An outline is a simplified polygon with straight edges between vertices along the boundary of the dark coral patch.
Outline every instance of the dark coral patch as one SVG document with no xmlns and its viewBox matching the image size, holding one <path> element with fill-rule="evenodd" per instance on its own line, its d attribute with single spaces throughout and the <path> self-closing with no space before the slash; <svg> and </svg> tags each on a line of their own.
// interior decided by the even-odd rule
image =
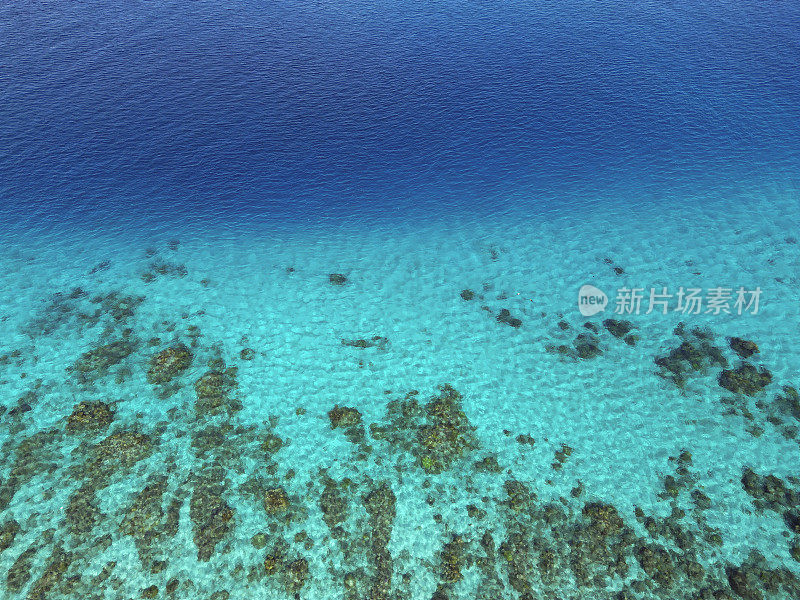
<svg viewBox="0 0 800 600">
<path fill-rule="evenodd" d="M 599 345 L 599 341 L 596 337 L 582 333 L 577 336 L 573 342 L 573 344 L 577 357 L 585 360 L 595 358 L 601 355 L 602 351 Z"/>
<path fill-rule="evenodd" d="M 165 384 L 184 371 L 191 365 L 193 358 L 192 351 L 184 344 L 178 344 L 162 351 L 156 354 L 151 357 L 147 374 L 147 381 L 153 384 Z"/>
<path fill-rule="evenodd" d="M 223 498 L 224 488 L 222 481 L 224 477 L 224 470 L 219 468 L 213 468 L 203 474 L 195 486 L 190 502 L 190 517 L 193 527 L 193 539 L 198 551 L 198 560 L 206 562 L 211 558 L 217 546 L 228 534 L 233 528 L 234 511 Z"/>
<path fill-rule="evenodd" d="M 714 365 L 724 369 L 728 367 L 728 361 L 724 356 L 721 349 L 713 344 L 713 335 L 700 329 L 693 329 L 688 333 L 681 322 L 675 330 L 675 334 L 681 338 L 681 344 L 672 350 L 665 356 L 657 357 L 654 362 L 660 369 L 658 373 L 661 377 L 671 380 L 679 387 L 685 386 L 690 376 L 696 373 L 703 374 Z"/>
<path fill-rule="evenodd" d="M 519 318 L 513 317 L 508 309 L 502 309 L 496 318 L 497 322 L 503 323 L 515 328 L 518 328 L 522 326 L 522 322 Z"/>
<path fill-rule="evenodd" d="M 630 333 L 634 327 L 632 323 L 626 320 L 607 319 L 602 322 L 604 326 L 614 337 L 623 338 Z"/>
<path fill-rule="evenodd" d="M 16 537 L 20 530 L 19 523 L 15 520 L 12 519 L 0 525 L 0 553 L 12 546 Z"/>
<path fill-rule="evenodd" d="M 89 450 L 89 458 L 81 474 L 94 480 L 97 485 L 104 483 L 116 472 L 130 470 L 135 464 L 151 455 L 155 446 L 155 442 L 150 436 L 134 431 L 120 431 L 110 435 Z"/>
<path fill-rule="evenodd" d="M 74 370 L 84 379 L 90 379 L 99 377 L 107 373 L 110 367 L 117 364 L 134 352 L 136 348 L 136 344 L 127 340 L 118 340 L 93 349 L 82 354 L 74 366 Z"/>
<path fill-rule="evenodd" d="M 765 368 L 757 368 L 753 365 L 748 363 L 744 363 L 735 369 L 724 369 L 719 376 L 718 381 L 719 385 L 731 392 L 752 396 L 763 390 L 772 380 L 772 374 Z"/>
<path fill-rule="evenodd" d="M 340 427 L 345 428 L 351 427 L 360 424 L 362 419 L 361 414 L 357 409 L 349 407 L 341 407 L 337 405 L 327 413 L 331 424 L 331 428 L 335 429 Z"/>
<path fill-rule="evenodd" d="M 263 502 L 265 510 L 270 514 L 278 514 L 288 512 L 290 505 L 290 501 L 285 489 L 281 487 L 277 487 L 266 490 Z"/>
<path fill-rule="evenodd" d="M 732 350 L 738 354 L 742 358 L 748 358 L 754 354 L 759 352 L 758 346 L 753 342 L 737 337 L 731 337 L 729 340 L 729 344 Z"/>
<path fill-rule="evenodd" d="M 83 431 L 88 431 L 101 430 L 107 428 L 113 420 L 113 411 L 109 405 L 101 401 L 89 402 L 84 401 L 76 405 L 67 420 L 67 430 L 72 433 Z"/>
<path fill-rule="evenodd" d="M 205 373 L 196 381 L 194 386 L 197 398 L 195 409 L 199 415 L 213 415 L 225 411 L 233 413 L 243 408 L 241 402 L 234 398 L 229 397 L 231 393 L 237 386 L 237 378 L 238 371 L 236 367 L 225 368 L 222 362 L 220 370 L 212 370 Z"/>
<path fill-rule="evenodd" d="M 374 347 L 384 347 L 388 341 L 386 337 L 375 335 L 368 339 L 364 338 L 354 339 L 341 339 L 341 345 L 364 349 Z"/>
</svg>

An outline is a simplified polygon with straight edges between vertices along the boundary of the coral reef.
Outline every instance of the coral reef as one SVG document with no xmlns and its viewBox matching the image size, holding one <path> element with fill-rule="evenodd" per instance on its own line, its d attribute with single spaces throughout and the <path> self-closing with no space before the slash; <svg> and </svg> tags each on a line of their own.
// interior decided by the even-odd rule
<svg viewBox="0 0 800 600">
<path fill-rule="evenodd" d="M 341 345 L 359 348 L 384 347 L 388 341 L 388 338 L 376 335 L 368 339 L 341 339 Z"/>
<path fill-rule="evenodd" d="M 445 384 L 439 388 L 440 394 L 431 398 L 426 405 L 420 405 L 415 397 L 415 392 L 409 393 L 404 400 L 391 402 L 388 406 L 389 425 L 370 424 L 370 431 L 373 438 L 386 440 L 393 446 L 410 452 L 416 459 L 419 466 L 429 473 L 436 474 L 448 469 L 459 459 L 478 447 L 478 441 L 474 433 L 474 429 L 460 406 L 461 396 L 451 385 Z"/>
<path fill-rule="evenodd" d="M 235 367 L 225 368 L 224 362 L 217 365 L 220 369 L 211 370 L 202 375 L 195 383 L 194 387 L 197 398 L 195 405 L 195 409 L 198 415 L 212 415 L 224 412 L 231 414 L 236 412 L 242 408 L 241 402 L 229 396 L 237 386 L 236 378 L 239 370 Z"/>
<path fill-rule="evenodd" d="M 111 423 L 113 419 L 113 412 L 111 408 L 108 404 L 101 401 L 89 402 L 83 401 L 74 407 L 73 412 L 67 417 L 67 431 L 72 433 L 84 431 L 94 431 L 106 429 Z"/>
<path fill-rule="evenodd" d="M 177 344 L 161 351 L 151 357 L 149 363 L 149 368 L 147 372 L 147 381 L 153 384 L 163 384 L 167 383 L 187 369 L 191 364 L 193 359 L 193 355 L 189 348 L 183 344 Z"/>
<path fill-rule="evenodd" d="M 518 328 L 522 326 L 522 322 L 519 318 L 513 317 L 508 309 L 501 309 L 499 313 L 496 318 L 497 322 L 503 323 L 515 328 Z"/>
<path fill-rule="evenodd" d="M 751 357 L 754 354 L 759 352 L 758 346 L 753 342 L 737 337 L 730 337 L 729 342 L 730 348 L 740 357 L 744 359 Z"/>
<path fill-rule="evenodd" d="M 670 380 L 679 387 L 684 387 L 692 374 L 706 374 L 709 368 L 716 366 L 726 368 L 729 364 L 721 349 L 713 344 L 713 334 L 696 328 L 687 332 L 682 322 L 673 332 L 683 340 L 680 345 L 673 349 L 665 356 L 655 358 L 655 363 L 659 368 L 658 374 L 666 379 Z"/>
<path fill-rule="evenodd" d="M 190 517 L 193 528 L 193 539 L 197 549 L 197 556 L 199 561 L 209 561 L 214 553 L 217 546 L 233 530 L 234 511 L 222 497 L 225 490 L 224 479 L 225 473 L 224 468 L 213 465 L 200 474 L 195 484 L 190 501 Z"/>
<path fill-rule="evenodd" d="M 100 346 L 82 354 L 74 365 L 74 369 L 78 374 L 82 381 L 85 381 L 98 378 L 107 374 L 110 367 L 118 364 L 130 355 L 136 350 L 136 343 L 129 340 L 121 339 Z"/>
<path fill-rule="evenodd" d="M 723 369 L 718 378 L 719 385 L 731 392 L 752 396 L 763 390 L 772 380 L 772 374 L 764 368 L 758 368 L 748 363 L 744 363 L 734 369 Z"/>
</svg>

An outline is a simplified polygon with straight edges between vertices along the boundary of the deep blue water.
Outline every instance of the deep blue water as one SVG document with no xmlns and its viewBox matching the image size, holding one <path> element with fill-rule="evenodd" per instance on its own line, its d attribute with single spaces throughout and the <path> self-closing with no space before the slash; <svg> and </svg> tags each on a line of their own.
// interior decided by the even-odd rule
<svg viewBox="0 0 800 600">
<path fill-rule="evenodd" d="M 302 223 L 323 217 L 348 218 L 374 213 L 403 217 L 418 211 L 503 211 L 521 207 L 534 212 L 586 198 L 640 195 L 644 202 L 722 185 L 796 180 L 800 160 L 800 3 L 794 1 L 672 2 L 487 2 L 479 0 L 413 3 L 380 1 L 174 2 L 113 1 L 0 2 L 0 215 L 12 222 L 23 218 L 53 224 L 68 216 L 106 220 L 134 212 L 146 219 L 168 215 L 232 218 L 237 215 Z"/>
</svg>

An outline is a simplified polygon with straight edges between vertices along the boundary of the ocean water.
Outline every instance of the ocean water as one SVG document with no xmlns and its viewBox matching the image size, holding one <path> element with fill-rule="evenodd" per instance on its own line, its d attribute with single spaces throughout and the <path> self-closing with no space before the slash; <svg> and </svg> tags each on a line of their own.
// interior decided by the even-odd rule
<svg viewBox="0 0 800 600">
<path fill-rule="evenodd" d="M 392 2 L 90 2 L 0 2 L 0 598 L 345 599 L 349 600 L 786 599 L 800 597 L 800 357 L 798 350 L 800 245 L 800 5 L 793 2 L 491 2 L 450 0 L 416 5 Z"/>
</svg>

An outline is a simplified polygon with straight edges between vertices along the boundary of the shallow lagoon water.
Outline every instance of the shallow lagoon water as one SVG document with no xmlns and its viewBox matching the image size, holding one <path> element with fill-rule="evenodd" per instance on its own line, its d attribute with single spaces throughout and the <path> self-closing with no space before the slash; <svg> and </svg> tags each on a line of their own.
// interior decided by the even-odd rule
<svg viewBox="0 0 800 600">
<path fill-rule="evenodd" d="M 606 4 L 500 8 L 452 2 L 415 11 L 392 3 L 223 8 L 210 1 L 109 10 L 110 3 L 2 8 L 9 63 L 0 126 L 11 151 L 0 156 L 3 244 L 0 254 L 0 436 L 0 587 L 7 598 L 790 598 L 798 595 L 798 359 L 796 350 L 800 201 L 795 16 L 789 3 L 776 3 L 770 16 L 749 3 L 726 5 L 711 14 L 676 8 L 615 9 Z M 683 314 L 646 313 L 649 289 L 761 289 L 759 311 Z M 609 295 L 607 310 L 588 319 L 578 311 L 578 289 L 590 283 Z M 614 314 L 621 288 L 644 291 L 641 314 Z"/>
</svg>

